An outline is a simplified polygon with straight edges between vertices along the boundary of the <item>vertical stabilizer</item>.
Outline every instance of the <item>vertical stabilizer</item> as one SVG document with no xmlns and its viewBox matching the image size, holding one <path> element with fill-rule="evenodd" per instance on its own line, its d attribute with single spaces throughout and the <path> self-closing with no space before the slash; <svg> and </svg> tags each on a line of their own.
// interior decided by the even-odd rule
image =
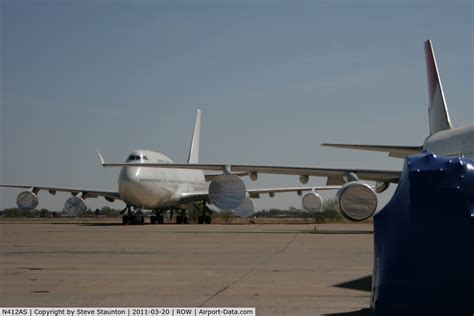
<svg viewBox="0 0 474 316">
<path fill-rule="evenodd" d="M 194 130 L 191 144 L 189 152 L 188 163 L 198 163 L 199 161 L 199 152 L 200 138 L 201 116 L 201 111 L 197 110 Z"/>
<path fill-rule="evenodd" d="M 429 119 L 430 135 L 443 130 L 451 129 L 452 127 L 448 111 L 447 110 L 445 99 L 439 74 L 437 65 L 431 41 L 430 39 L 425 42 L 425 56 L 426 60 L 429 98 Z"/>
</svg>

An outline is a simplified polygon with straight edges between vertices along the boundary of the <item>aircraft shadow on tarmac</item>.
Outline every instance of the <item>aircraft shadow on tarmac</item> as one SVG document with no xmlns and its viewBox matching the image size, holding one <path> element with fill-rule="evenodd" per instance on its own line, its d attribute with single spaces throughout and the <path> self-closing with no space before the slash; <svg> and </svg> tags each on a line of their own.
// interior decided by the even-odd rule
<svg viewBox="0 0 474 316">
<path fill-rule="evenodd" d="M 310 233 L 315 234 L 357 234 L 373 234 L 373 230 L 315 230 L 310 232 Z"/>
<path fill-rule="evenodd" d="M 311 230 L 307 230 L 269 231 L 234 231 L 230 229 L 225 231 L 217 231 L 213 230 L 209 231 L 204 230 L 196 231 L 178 231 L 174 233 L 178 233 L 216 233 L 220 233 L 225 234 L 229 233 L 252 234 L 273 234 L 271 233 L 280 234 L 308 233 L 313 234 L 326 234 L 330 235 L 332 234 L 336 235 L 341 234 L 347 235 L 356 234 L 373 234 L 373 230 L 326 230 L 317 230 L 319 229 Z M 119 222 L 115 223 L 80 223 L 76 225 L 83 226 L 90 226 L 94 227 L 109 226 L 113 226 L 117 227 L 128 226 Z M 176 224 L 164 224 L 167 226 Z M 149 226 L 151 224 L 145 224 L 145 226 Z M 177 227 L 181 227 L 181 225 L 176 225 Z M 234 225 L 229 225 L 230 228 Z M 155 224 L 151 226 L 156 226 Z"/>
<path fill-rule="evenodd" d="M 337 284 L 333 286 L 337 287 L 351 289 L 365 291 L 370 292 L 372 284 L 372 277 L 373 276 L 369 275 L 364 277 Z M 357 311 L 343 312 L 337 313 L 325 314 L 325 316 L 366 316 L 373 315 L 373 311 L 369 308 L 365 308 Z"/>
<path fill-rule="evenodd" d="M 370 292 L 372 287 L 372 277 L 373 276 L 369 275 L 358 279 L 352 280 L 334 285 L 335 287 L 339 287 L 347 289 L 363 291 Z M 372 309 L 368 308 L 363 308 L 363 309 L 356 311 L 325 314 L 325 316 L 364 316 L 373 315 Z"/>
<path fill-rule="evenodd" d="M 126 225 L 116 222 L 118 223 L 81 223 L 76 225 L 81 226 L 90 226 L 94 227 L 95 226 L 99 227 L 104 226 L 126 226 Z"/>
<path fill-rule="evenodd" d="M 369 275 L 367 276 L 349 281 L 334 285 L 336 287 L 365 291 L 369 292 L 371 291 L 372 283 L 372 277 L 373 276 Z"/>
<path fill-rule="evenodd" d="M 324 314 L 326 316 L 369 316 L 373 315 L 373 311 L 369 308 L 365 308 L 357 311 L 345 312 L 338 313 Z"/>
</svg>

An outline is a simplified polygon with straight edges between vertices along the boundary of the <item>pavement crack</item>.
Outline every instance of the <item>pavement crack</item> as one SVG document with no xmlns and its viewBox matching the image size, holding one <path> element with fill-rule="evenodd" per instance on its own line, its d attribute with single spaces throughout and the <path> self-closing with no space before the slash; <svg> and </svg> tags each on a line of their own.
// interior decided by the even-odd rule
<svg viewBox="0 0 474 316">
<path fill-rule="evenodd" d="M 254 266 L 245 273 L 235 280 L 223 288 L 213 294 L 207 299 L 202 303 L 198 306 L 200 307 L 203 307 L 204 305 L 215 297 L 217 296 L 243 279 L 248 275 L 254 271 L 255 266 Z"/>
<path fill-rule="evenodd" d="M 288 241 L 286 243 L 282 248 L 278 249 L 266 257 L 256 263 L 256 264 L 243 274 L 232 282 L 213 294 L 203 302 L 198 307 L 202 307 L 211 300 L 222 293 L 242 280 L 255 270 L 257 266 L 258 266 L 268 261 L 276 255 L 282 253 L 296 240 L 297 236 L 300 233 L 295 233 L 292 238 Z"/>
<path fill-rule="evenodd" d="M 292 239 L 287 242 L 282 248 L 274 252 L 274 254 L 278 254 L 282 253 L 292 244 L 293 244 L 297 237 L 298 233 L 295 233 Z M 268 257 L 270 258 L 273 256 Z"/>
</svg>

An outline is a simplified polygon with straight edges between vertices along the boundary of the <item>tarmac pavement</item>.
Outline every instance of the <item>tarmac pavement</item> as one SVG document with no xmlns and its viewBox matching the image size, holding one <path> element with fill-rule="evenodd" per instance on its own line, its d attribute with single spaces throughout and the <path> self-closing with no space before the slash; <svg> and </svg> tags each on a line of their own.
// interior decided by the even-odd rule
<svg viewBox="0 0 474 316">
<path fill-rule="evenodd" d="M 123 226 L 112 221 L 72 221 L 64 223 L 52 219 L 48 221 L 0 221 L 0 306 L 47 307 L 202 307 L 255 307 L 258 315 L 369 315 L 370 283 L 373 261 L 373 245 L 372 224 L 365 224 L 219 225 L 163 225 Z"/>
</svg>

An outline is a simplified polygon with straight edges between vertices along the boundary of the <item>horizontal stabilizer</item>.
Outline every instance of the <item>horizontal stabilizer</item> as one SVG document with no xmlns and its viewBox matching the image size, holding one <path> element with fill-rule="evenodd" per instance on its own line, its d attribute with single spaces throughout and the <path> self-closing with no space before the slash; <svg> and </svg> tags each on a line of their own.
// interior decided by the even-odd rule
<svg viewBox="0 0 474 316">
<path fill-rule="evenodd" d="M 368 145 L 346 144 L 338 144 L 324 143 L 320 146 L 331 147 L 360 150 L 370 151 L 383 152 L 387 153 L 391 157 L 400 158 L 404 158 L 407 156 L 420 153 L 422 152 L 422 146 L 397 146 L 375 145 Z"/>
</svg>

